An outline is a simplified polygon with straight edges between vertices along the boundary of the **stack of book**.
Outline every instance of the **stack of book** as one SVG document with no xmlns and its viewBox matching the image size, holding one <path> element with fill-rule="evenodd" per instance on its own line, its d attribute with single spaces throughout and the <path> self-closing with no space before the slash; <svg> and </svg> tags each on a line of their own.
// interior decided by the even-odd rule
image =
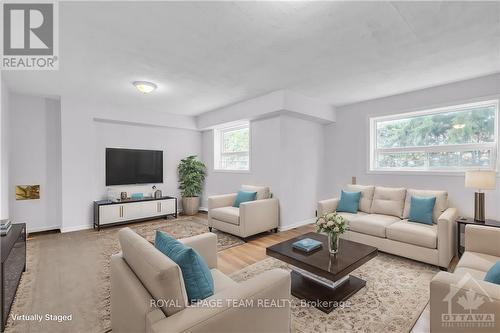
<svg viewBox="0 0 500 333">
<path fill-rule="evenodd" d="M 12 225 L 10 220 L 6 219 L 2 220 L 0 220 L 0 235 L 2 236 L 7 235 Z"/>
<path fill-rule="evenodd" d="M 308 238 L 295 242 L 292 244 L 293 248 L 306 252 L 310 252 L 315 250 L 321 247 L 322 243 L 316 240 Z"/>
</svg>

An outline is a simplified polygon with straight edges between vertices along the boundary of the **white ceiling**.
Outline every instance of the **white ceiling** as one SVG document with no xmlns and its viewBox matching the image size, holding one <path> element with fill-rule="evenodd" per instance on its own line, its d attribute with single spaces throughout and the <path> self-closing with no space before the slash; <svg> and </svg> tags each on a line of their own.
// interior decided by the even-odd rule
<svg viewBox="0 0 500 333">
<path fill-rule="evenodd" d="M 3 72 L 8 85 L 15 92 L 45 95 L 75 95 L 120 107 L 155 110 L 178 114 L 195 115 L 226 105 L 276 90 L 287 89 L 336 105 L 341 105 L 484 75 L 500 71 L 500 2 L 212 2 L 111 2 L 105 3 L 90 2 L 86 3 L 60 3 L 60 71 L 31 71 Z M 151 80 L 159 85 L 158 91 L 151 95 L 140 95 L 130 83 L 136 80 Z"/>
</svg>

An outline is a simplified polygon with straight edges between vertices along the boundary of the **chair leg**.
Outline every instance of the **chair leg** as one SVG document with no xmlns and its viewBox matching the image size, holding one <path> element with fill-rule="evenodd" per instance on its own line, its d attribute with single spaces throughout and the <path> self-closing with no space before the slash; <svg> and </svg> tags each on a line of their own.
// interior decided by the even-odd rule
<svg viewBox="0 0 500 333">
<path fill-rule="evenodd" d="M 273 229 L 275 233 L 278 233 L 278 228 L 277 227 Z"/>
</svg>

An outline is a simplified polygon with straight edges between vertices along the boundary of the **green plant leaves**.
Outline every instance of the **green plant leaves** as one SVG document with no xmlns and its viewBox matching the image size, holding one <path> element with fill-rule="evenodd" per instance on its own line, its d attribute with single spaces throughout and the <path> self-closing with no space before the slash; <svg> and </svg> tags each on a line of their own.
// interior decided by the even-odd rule
<svg viewBox="0 0 500 333">
<path fill-rule="evenodd" d="M 177 170 L 179 179 L 179 188 L 181 192 L 182 197 L 195 197 L 200 195 L 203 189 L 203 183 L 205 179 L 206 173 L 206 167 L 203 162 L 197 159 L 197 155 L 191 155 L 181 160 Z"/>
</svg>

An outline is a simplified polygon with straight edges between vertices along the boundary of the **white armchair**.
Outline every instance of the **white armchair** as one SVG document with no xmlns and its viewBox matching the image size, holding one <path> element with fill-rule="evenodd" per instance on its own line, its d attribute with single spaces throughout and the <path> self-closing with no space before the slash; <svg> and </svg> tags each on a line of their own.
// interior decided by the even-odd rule
<svg viewBox="0 0 500 333">
<path fill-rule="evenodd" d="M 232 206 L 236 197 L 236 193 L 212 196 L 208 198 L 208 221 L 209 231 L 213 228 L 244 238 L 263 232 L 272 230 L 277 231 L 279 220 L 279 201 L 275 198 L 271 198 L 269 187 L 257 186 L 243 185 L 241 190 L 257 192 L 257 197 L 255 201 L 241 203 L 239 208 Z"/>
</svg>

